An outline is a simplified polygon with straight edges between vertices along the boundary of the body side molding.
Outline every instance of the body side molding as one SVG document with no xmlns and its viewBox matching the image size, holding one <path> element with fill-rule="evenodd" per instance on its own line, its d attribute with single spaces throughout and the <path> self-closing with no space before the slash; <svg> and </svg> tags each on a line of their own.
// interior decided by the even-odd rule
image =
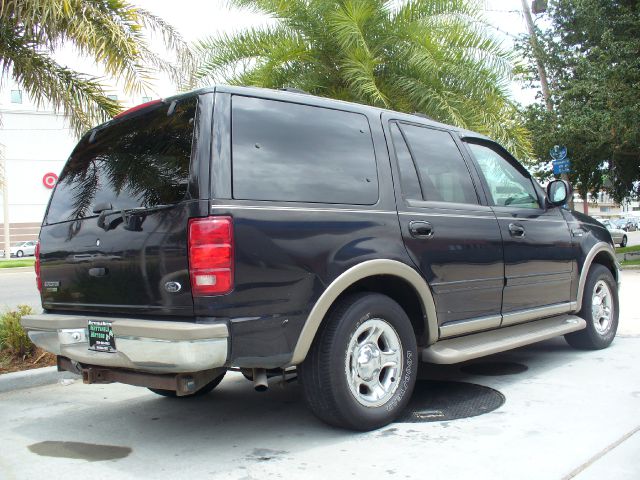
<svg viewBox="0 0 640 480">
<path fill-rule="evenodd" d="M 610 244 L 603 242 L 598 242 L 591 248 L 586 257 L 581 271 L 578 286 L 576 305 L 576 311 L 580 310 L 582 303 L 583 294 L 589 269 L 596 255 L 601 252 L 607 252 L 616 268 L 615 276 L 616 282 L 620 281 L 616 258 L 614 249 Z"/>
<path fill-rule="evenodd" d="M 379 275 L 389 275 L 398 277 L 406 281 L 413 286 L 419 296 L 425 316 L 425 324 L 428 345 L 435 343 L 438 337 L 438 326 L 435 305 L 431 292 L 426 282 L 416 270 L 399 261 L 386 259 L 377 259 L 363 262 L 352 267 L 341 274 L 331 283 L 316 302 L 309 315 L 297 341 L 290 364 L 295 365 L 300 363 L 305 359 L 317 331 L 328 310 L 341 293 L 358 281 L 368 277 Z"/>
</svg>

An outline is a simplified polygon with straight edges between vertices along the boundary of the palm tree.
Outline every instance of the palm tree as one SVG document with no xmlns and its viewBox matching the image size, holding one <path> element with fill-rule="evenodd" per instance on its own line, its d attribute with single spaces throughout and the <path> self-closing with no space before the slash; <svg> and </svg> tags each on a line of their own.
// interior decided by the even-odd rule
<svg viewBox="0 0 640 480">
<path fill-rule="evenodd" d="M 106 75 L 122 81 L 126 92 L 130 94 L 148 92 L 153 71 L 162 71 L 178 79 L 191 62 L 191 53 L 178 33 L 168 24 L 154 15 L 123 0 L 0 0 L 0 59 L 1 79 L 11 76 L 39 104 L 49 100 L 57 110 L 61 110 L 68 116 L 71 125 L 78 134 L 100 122 L 104 121 L 120 111 L 118 102 L 107 98 L 102 80 L 73 70 L 56 62 L 53 56 L 57 48 L 67 44 L 73 44 L 81 55 L 92 58 L 103 67 Z M 181 65 L 174 65 L 162 59 L 149 48 L 148 33 L 157 33 L 161 35 L 167 48 L 175 54 Z"/>
<path fill-rule="evenodd" d="M 475 0 L 229 0 L 232 6 L 265 14 L 272 19 L 266 25 L 247 29 L 236 34 L 212 36 L 196 43 L 197 65 L 192 84 L 204 84 L 219 81 L 272 88 L 295 87 L 315 94 L 409 112 L 420 112 L 440 121 L 481 132 L 493 137 L 519 156 L 528 157 L 530 153 L 529 133 L 517 122 L 517 111 L 507 94 L 513 58 L 492 35 Z"/>
</svg>

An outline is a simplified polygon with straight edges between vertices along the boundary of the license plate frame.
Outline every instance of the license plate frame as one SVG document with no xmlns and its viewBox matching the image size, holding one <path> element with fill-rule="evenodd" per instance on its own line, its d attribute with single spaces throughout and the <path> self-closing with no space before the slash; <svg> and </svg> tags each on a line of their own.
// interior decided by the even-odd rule
<svg viewBox="0 0 640 480">
<path fill-rule="evenodd" d="M 89 344 L 89 350 L 107 353 L 117 353 L 114 333 L 113 335 L 112 323 L 108 321 L 96 320 L 88 320 L 87 324 L 87 328 Z"/>
</svg>

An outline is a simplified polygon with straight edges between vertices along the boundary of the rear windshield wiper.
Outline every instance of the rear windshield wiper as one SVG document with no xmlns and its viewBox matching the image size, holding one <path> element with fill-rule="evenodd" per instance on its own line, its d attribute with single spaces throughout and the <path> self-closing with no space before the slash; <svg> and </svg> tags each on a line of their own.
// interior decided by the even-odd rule
<svg viewBox="0 0 640 480">
<path fill-rule="evenodd" d="M 144 215 L 155 212 L 168 209 L 175 207 L 176 204 L 164 204 L 145 207 L 136 207 L 117 210 L 113 208 L 112 204 L 107 202 L 100 202 L 94 206 L 93 211 L 95 213 L 100 213 L 97 222 L 98 227 L 106 231 L 114 229 L 121 223 L 129 226 L 131 217 L 140 215 Z M 112 220 L 107 225 L 106 218 L 112 215 L 120 215 L 121 219 Z"/>
</svg>

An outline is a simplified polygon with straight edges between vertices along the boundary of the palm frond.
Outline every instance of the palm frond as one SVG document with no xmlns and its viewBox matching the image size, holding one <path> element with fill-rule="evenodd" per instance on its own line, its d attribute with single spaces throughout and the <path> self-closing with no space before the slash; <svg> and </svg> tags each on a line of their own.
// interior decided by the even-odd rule
<svg viewBox="0 0 640 480">
<path fill-rule="evenodd" d="M 9 44 L 4 43 L 0 49 L 0 58 L 11 58 L 12 74 L 34 101 L 37 105 L 49 100 L 55 106 L 60 108 L 69 119 L 72 127 L 77 132 L 81 132 L 97 124 L 105 121 L 119 112 L 121 108 L 117 101 L 111 100 L 107 97 L 99 79 L 89 77 L 57 64 L 48 56 L 23 45 Z M 2 60 L 4 69 L 6 62 Z"/>
<path fill-rule="evenodd" d="M 157 72 L 168 72 L 176 83 L 181 83 L 193 64 L 193 59 L 188 46 L 174 28 L 158 17 L 123 0 L 0 0 L 0 48 L 3 52 L 1 69 L 3 78 L 10 74 L 25 86 L 37 102 L 49 100 L 57 107 L 74 116 L 71 120 L 72 125 L 79 129 L 118 110 L 118 106 L 106 98 L 99 79 L 89 77 L 58 65 L 50 56 L 58 48 L 68 43 L 73 44 L 79 54 L 93 59 L 102 66 L 106 74 L 121 81 L 126 93 L 145 93 L 151 91 L 151 82 Z M 165 61 L 149 47 L 149 33 L 160 34 L 166 47 L 176 55 L 176 64 Z M 30 68 L 41 68 L 42 72 L 31 72 Z"/>
<path fill-rule="evenodd" d="M 305 85 L 307 90 L 313 93 L 405 111 L 421 111 L 438 120 L 488 134 L 520 154 L 530 152 L 530 140 L 518 121 L 509 93 L 508 84 L 512 77 L 514 55 L 496 39 L 483 16 L 479 0 L 406 0 L 398 2 L 387 0 L 229 0 L 230 6 L 264 14 L 271 18 L 270 26 L 243 30 L 234 34 L 211 37 L 196 44 L 198 66 L 196 72 L 198 80 L 225 80 L 233 83 L 272 87 Z"/>
</svg>

